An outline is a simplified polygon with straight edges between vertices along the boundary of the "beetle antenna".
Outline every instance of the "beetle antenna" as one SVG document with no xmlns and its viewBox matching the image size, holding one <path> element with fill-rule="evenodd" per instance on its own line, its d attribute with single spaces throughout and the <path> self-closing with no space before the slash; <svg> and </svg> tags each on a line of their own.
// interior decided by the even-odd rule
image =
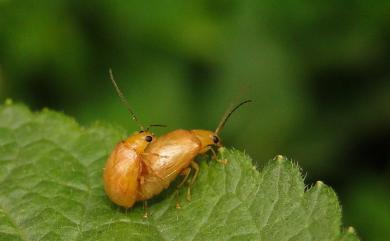
<svg viewBox="0 0 390 241">
<path fill-rule="evenodd" d="M 215 131 L 215 134 L 219 135 L 218 134 L 223 128 L 227 121 L 230 117 L 238 108 L 247 103 L 252 102 L 252 100 L 246 100 L 240 103 L 231 110 L 226 112 L 223 117 Z"/>
<path fill-rule="evenodd" d="M 135 114 L 132 110 L 128 102 L 128 101 L 118 86 L 114 78 L 114 76 L 111 68 L 110 67 L 109 72 L 110 77 L 112 84 L 113 84 L 118 95 L 119 96 L 122 103 L 127 109 L 131 116 L 132 120 L 133 120 L 140 126 L 141 130 L 142 130 L 146 129 L 144 127 L 138 119 Z"/>
<path fill-rule="evenodd" d="M 161 124 L 150 124 L 149 127 L 167 127 L 167 125 Z"/>
</svg>

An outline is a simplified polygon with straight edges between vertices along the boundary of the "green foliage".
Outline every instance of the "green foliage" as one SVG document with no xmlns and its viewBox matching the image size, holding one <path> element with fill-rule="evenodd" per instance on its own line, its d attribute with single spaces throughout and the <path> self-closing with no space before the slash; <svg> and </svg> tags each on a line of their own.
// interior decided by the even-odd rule
<svg viewBox="0 0 390 241">
<path fill-rule="evenodd" d="M 132 125 L 125 116 L 125 111 L 120 106 L 108 79 L 108 68 L 112 67 L 120 84 L 141 120 L 166 124 L 170 126 L 214 128 L 229 102 L 238 97 L 255 99 L 257 111 L 240 111 L 241 118 L 233 118 L 224 132 L 225 140 L 239 148 L 245 148 L 258 160 L 265 160 L 280 150 L 300 160 L 301 164 L 311 170 L 310 175 L 344 178 L 339 170 L 357 161 L 350 150 L 363 134 L 385 131 L 390 120 L 390 83 L 387 68 L 389 35 L 386 30 L 390 23 L 387 12 L 390 1 L 307 1 L 276 2 L 272 0 L 257 1 L 247 0 L 213 1 L 171 1 L 167 3 L 159 1 L 90 1 L 59 0 L 55 1 L 0 1 L 0 100 L 10 96 L 39 109 L 44 106 L 64 110 L 82 123 L 89 123 L 96 119 L 103 119 L 109 122 L 120 121 L 122 125 Z M 361 160 L 371 163 L 366 157 Z"/>
<path fill-rule="evenodd" d="M 72 119 L 62 114 L 47 110 L 37 113 L 31 113 L 26 107 L 12 104 L 8 101 L 5 106 L 0 107 L 0 240 L 268 240 L 358 240 L 352 228 L 342 232 L 340 228 L 341 222 L 341 211 L 336 195 L 333 190 L 320 181 L 306 191 L 299 167 L 280 156 L 269 162 L 260 172 L 254 167 L 250 158 L 241 151 L 222 149 L 218 158 L 229 160 L 226 166 L 213 161 L 201 161 L 201 174 L 193 189 L 193 199 L 190 203 L 184 200 L 184 190 L 180 197 L 182 209 L 175 209 L 175 196 L 170 189 L 150 202 L 151 217 L 144 220 L 142 206 L 138 204 L 130 210 L 123 210 L 110 202 L 105 195 L 102 185 L 102 168 L 109 152 L 117 141 L 123 136 L 124 132 L 116 128 L 99 124 L 85 129 L 81 127 Z"/>
<path fill-rule="evenodd" d="M 347 223 L 353 218 L 354 222 L 354 226 L 359 227 L 359 234 L 365 234 L 365 236 L 360 237 L 364 240 L 377 241 L 389 240 L 390 236 L 390 207 L 389 202 L 390 204 L 389 182 L 389 178 L 381 178 L 380 176 L 373 178 L 369 178 L 362 175 L 356 185 L 351 189 L 346 197 L 342 199 L 345 207 L 343 214 L 352 218 L 348 219 L 344 219 Z M 357 212 L 353 210 L 360 210 Z"/>
</svg>

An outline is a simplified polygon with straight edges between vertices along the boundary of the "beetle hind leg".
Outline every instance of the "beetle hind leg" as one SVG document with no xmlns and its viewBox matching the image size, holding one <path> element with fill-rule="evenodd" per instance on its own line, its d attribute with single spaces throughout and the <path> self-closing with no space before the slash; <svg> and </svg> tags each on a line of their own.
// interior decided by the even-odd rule
<svg viewBox="0 0 390 241">
<path fill-rule="evenodd" d="M 180 174 L 185 176 L 184 177 L 183 180 L 177 185 L 175 193 L 176 195 L 176 208 L 179 209 L 181 208 L 179 201 L 179 190 L 184 184 L 188 179 L 191 172 L 191 167 L 187 167 L 187 168 L 183 170 Z"/>
<path fill-rule="evenodd" d="M 146 200 L 142 202 L 144 203 L 143 204 L 144 216 L 143 216 L 145 219 L 149 217 L 148 205 Z"/>
</svg>

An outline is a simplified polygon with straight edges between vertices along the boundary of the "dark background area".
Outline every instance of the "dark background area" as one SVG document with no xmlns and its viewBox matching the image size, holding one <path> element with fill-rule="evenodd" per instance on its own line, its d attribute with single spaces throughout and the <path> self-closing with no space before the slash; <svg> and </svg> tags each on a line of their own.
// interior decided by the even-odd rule
<svg viewBox="0 0 390 241">
<path fill-rule="evenodd" d="M 108 69 L 112 67 L 117 80 L 141 121 L 147 124 L 167 124 L 168 128 L 154 130 L 159 134 L 178 128 L 201 128 L 213 130 L 229 105 L 248 98 L 255 100 L 234 114 L 221 135 L 226 146 L 246 150 L 260 166 L 277 154 L 283 154 L 298 162 L 307 174 L 306 181 L 310 183 L 321 180 L 335 188 L 343 205 L 344 225 L 355 227 L 363 240 L 379 241 L 390 239 L 390 1 L 257 1 L 239 0 L 217 1 L 101 1 L 20 1 L 0 0 L 0 99 L 10 98 L 25 103 L 35 110 L 49 107 L 75 117 L 81 124 L 87 126 L 98 120 L 123 125 L 131 133 L 138 129 L 120 103 L 108 78 Z"/>
</svg>

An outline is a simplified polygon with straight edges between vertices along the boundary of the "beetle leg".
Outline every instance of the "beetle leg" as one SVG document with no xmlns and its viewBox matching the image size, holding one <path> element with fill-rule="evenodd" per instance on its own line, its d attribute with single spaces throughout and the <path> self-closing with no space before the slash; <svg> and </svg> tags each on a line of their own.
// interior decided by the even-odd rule
<svg viewBox="0 0 390 241">
<path fill-rule="evenodd" d="M 176 193 L 176 208 L 179 209 L 181 208 L 179 201 L 179 190 L 188 179 L 189 176 L 191 171 L 191 167 L 187 167 L 187 168 L 183 170 L 180 174 L 185 176 L 184 177 L 183 180 L 177 185 L 175 193 Z"/>
<path fill-rule="evenodd" d="M 178 184 L 177 188 L 181 188 L 182 186 L 187 180 L 191 171 L 191 167 L 188 167 L 186 168 L 179 174 L 185 176 L 182 181 Z"/>
<path fill-rule="evenodd" d="M 144 216 L 142 217 L 147 218 L 149 217 L 148 207 L 146 199 L 145 201 L 143 201 Z"/>
<path fill-rule="evenodd" d="M 212 153 L 212 159 L 217 161 L 217 162 L 222 164 L 225 165 L 229 162 L 228 161 L 227 159 L 221 160 L 217 159 L 217 155 L 214 149 L 212 148 L 210 148 L 210 149 Z"/>
<path fill-rule="evenodd" d="M 215 151 L 213 148 L 210 148 L 210 149 L 212 153 L 212 158 L 213 160 L 217 160 L 218 161 L 216 152 Z"/>
<path fill-rule="evenodd" d="M 200 152 L 200 154 L 207 153 L 211 148 L 212 150 L 211 145 L 207 145 L 209 146 L 205 146 Z"/>
<path fill-rule="evenodd" d="M 188 201 L 191 201 L 191 187 L 194 183 L 198 175 L 199 171 L 199 167 L 198 163 L 197 163 L 194 161 L 191 162 L 191 166 L 195 171 L 193 176 L 190 181 L 189 179 L 187 193 L 187 196 L 186 197 Z"/>
<path fill-rule="evenodd" d="M 212 160 L 216 160 L 217 162 L 222 164 L 225 165 L 229 162 L 225 159 L 226 160 L 221 160 L 217 159 L 217 155 L 214 149 L 210 146 L 205 148 L 209 148 L 206 150 L 208 151 L 210 150 L 212 154 L 211 157 Z"/>
</svg>

